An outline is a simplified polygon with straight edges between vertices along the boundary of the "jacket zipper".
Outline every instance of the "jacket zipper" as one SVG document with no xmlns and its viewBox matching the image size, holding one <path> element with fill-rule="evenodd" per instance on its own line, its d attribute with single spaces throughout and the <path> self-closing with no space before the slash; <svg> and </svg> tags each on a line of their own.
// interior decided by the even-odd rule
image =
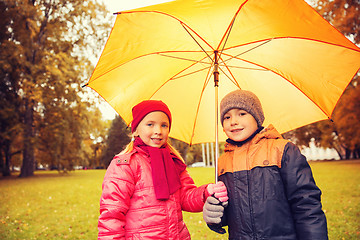
<svg viewBox="0 0 360 240">
<path fill-rule="evenodd" d="M 248 156 L 249 156 L 249 145 L 248 147 L 246 157 L 246 162 L 248 171 L 247 172 L 247 179 L 248 191 L 248 195 L 250 214 L 250 219 L 252 230 L 252 239 L 257 240 L 256 229 L 254 221 L 254 217 L 252 199 L 252 194 L 251 189 L 250 178 L 251 172 L 250 174 L 251 169 L 251 165 L 250 167 Z"/>
</svg>

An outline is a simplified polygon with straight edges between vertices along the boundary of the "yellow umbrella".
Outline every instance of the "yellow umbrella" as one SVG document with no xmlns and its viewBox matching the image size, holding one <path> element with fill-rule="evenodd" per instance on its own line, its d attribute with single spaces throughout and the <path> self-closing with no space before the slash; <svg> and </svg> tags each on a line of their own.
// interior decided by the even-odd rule
<svg viewBox="0 0 360 240">
<path fill-rule="evenodd" d="M 360 49 L 335 29 L 304 1 L 300 0 L 220 0 L 178 0 L 170 2 L 118 13 L 113 28 L 95 69 L 87 85 L 100 94 L 119 114 L 128 125 L 132 122 L 131 108 L 142 100 L 151 99 L 162 100 L 168 105 L 173 115 L 173 121 L 170 136 L 190 144 L 217 141 L 217 101 L 232 90 L 238 89 L 251 90 L 261 99 L 265 116 L 265 126 L 271 122 L 281 133 L 330 117 L 337 102 L 344 90 L 360 67 Z M 219 130 L 219 141 L 225 141 L 225 135 Z"/>
</svg>

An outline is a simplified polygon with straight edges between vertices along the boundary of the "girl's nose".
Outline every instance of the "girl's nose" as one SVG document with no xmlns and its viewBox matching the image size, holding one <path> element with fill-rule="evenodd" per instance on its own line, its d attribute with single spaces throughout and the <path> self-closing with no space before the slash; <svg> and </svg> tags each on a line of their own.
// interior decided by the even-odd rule
<svg viewBox="0 0 360 240">
<path fill-rule="evenodd" d="M 155 126 L 154 129 L 154 133 L 157 134 L 161 134 L 161 126 Z"/>
</svg>

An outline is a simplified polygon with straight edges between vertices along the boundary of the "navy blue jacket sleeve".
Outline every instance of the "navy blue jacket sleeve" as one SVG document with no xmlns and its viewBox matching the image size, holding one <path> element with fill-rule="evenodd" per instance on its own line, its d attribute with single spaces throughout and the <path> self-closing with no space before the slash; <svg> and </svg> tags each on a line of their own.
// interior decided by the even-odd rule
<svg viewBox="0 0 360 240">
<path fill-rule="evenodd" d="M 300 152 L 299 148 L 292 143 L 288 143 L 285 147 L 282 159 L 281 173 L 288 201 L 290 205 L 297 233 L 298 240 L 309 239 L 324 240 L 328 239 L 326 218 L 324 212 L 322 211 L 321 196 L 321 192 L 315 183 L 311 169 L 305 157 Z"/>
</svg>

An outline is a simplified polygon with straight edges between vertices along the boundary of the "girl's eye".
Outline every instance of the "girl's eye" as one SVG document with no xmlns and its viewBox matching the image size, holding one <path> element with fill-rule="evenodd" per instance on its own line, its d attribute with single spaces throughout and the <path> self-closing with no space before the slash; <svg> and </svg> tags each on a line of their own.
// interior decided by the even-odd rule
<svg viewBox="0 0 360 240">
<path fill-rule="evenodd" d="M 226 119 L 230 119 L 230 116 L 226 116 L 225 115 L 224 120 Z"/>
<path fill-rule="evenodd" d="M 242 116 L 246 115 L 248 113 L 244 112 L 240 112 L 239 115 Z"/>
<path fill-rule="evenodd" d="M 148 123 L 148 124 L 146 125 L 150 127 L 154 125 L 152 123 Z"/>
<path fill-rule="evenodd" d="M 162 127 L 164 128 L 168 128 L 168 125 L 167 124 L 163 124 Z"/>
</svg>

